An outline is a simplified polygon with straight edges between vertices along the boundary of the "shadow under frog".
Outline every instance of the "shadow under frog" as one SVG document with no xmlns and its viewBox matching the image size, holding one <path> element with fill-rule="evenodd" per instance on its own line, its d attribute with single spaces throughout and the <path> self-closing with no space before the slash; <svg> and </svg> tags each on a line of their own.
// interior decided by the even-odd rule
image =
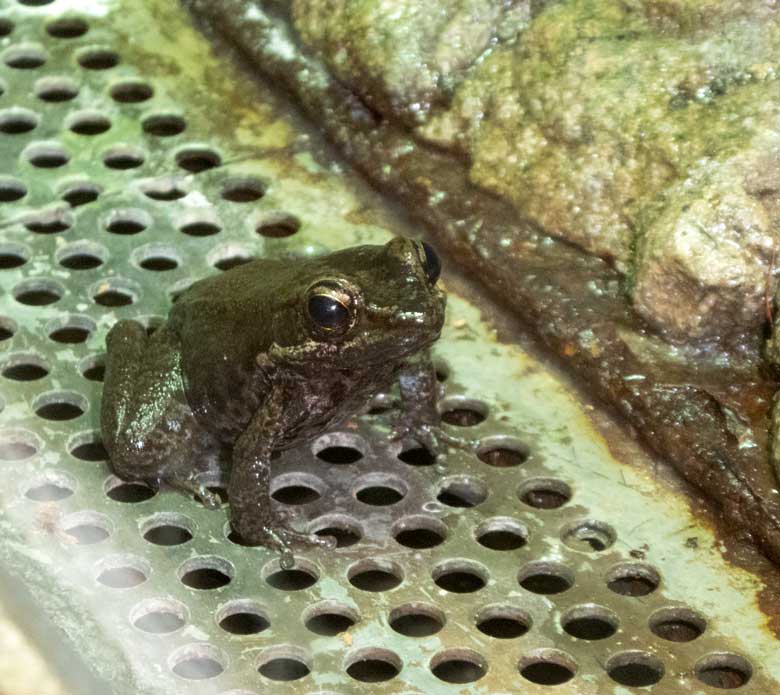
<svg viewBox="0 0 780 695">
<path fill-rule="evenodd" d="M 429 245 L 397 236 L 384 246 L 359 246 L 316 258 L 296 260 L 259 259 L 192 285 L 173 305 L 167 321 L 149 337 L 140 322 L 120 320 L 107 335 L 106 371 L 101 413 L 103 439 L 114 470 L 121 478 L 167 483 L 194 493 L 208 506 L 218 507 L 216 497 L 206 489 L 206 484 L 227 483 L 233 528 L 247 543 L 267 545 L 281 551 L 284 565 L 292 564 L 291 541 L 330 545 L 333 540 L 291 531 L 282 515 L 274 511 L 269 489 L 272 452 L 298 446 L 356 413 L 373 395 L 399 381 L 402 406 L 395 425 L 395 437 L 408 436 L 435 450 L 440 442 L 451 439 L 442 433 L 436 405 L 437 384 L 427 348 L 440 336 L 447 298 L 437 286 L 441 262 Z"/>
</svg>

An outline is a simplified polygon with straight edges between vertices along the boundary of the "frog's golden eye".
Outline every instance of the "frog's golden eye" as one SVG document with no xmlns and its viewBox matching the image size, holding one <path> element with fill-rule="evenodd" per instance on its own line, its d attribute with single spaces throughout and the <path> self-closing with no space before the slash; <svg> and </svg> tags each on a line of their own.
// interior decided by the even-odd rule
<svg viewBox="0 0 780 695">
<path fill-rule="evenodd" d="M 333 334 L 342 334 L 350 328 L 353 322 L 353 308 L 354 302 L 352 296 L 342 288 L 329 284 L 317 285 L 309 291 L 307 303 L 307 311 L 310 319 L 319 330 Z"/>
</svg>

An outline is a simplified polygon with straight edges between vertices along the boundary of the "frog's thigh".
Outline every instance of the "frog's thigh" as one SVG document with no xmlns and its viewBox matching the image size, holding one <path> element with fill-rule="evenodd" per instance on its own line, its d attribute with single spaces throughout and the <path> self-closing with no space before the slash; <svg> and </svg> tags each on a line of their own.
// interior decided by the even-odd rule
<svg viewBox="0 0 780 695">
<path fill-rule="evenodd" d="M 124 421 L 124 415 L 134 399 L 135 389 L 138 375 L 142 368 L 146 345 L 148 340 L 144 327 L 136 321 L 124 320 L 115 324 L 108 333 L 106 340 L 107 348 L 104 383 L 101 406 L 101 426 L 103 441 L 109 453 L 116 449 L 121 427 Z"/>
<path fill-rule="evenodd" d="M 101 414 L 103 436 L 114 470 L 120 477 L 131 479 L 187 480 L 210 468 L 215 446 L 212 438 L 196 420 L 181 390 L 178 347 L 169 332 L 163 327 L 150 338 L 141 325 L 133 321 L 121 321 L 111 331 L 107 339 L 106 377 Z"/>
</svg>

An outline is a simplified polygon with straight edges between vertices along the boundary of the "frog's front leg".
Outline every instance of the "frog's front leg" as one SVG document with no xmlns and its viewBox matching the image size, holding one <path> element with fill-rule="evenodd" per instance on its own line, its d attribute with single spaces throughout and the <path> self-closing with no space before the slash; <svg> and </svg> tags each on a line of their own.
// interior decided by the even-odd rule
<svg viewBox="0 0 780 695">
<path fill-rule="evenodd" d="M 441 425 L 441 417 L 437 408 L 439 386 L 430 354 L 426 351 L 415 356 L 404 363 L 398 377 L 401 399 L 401 412 L 394 425 L 394 438 L 410 437 L 428 449 L 434 454 L 440 453 L 443 445 L 472 450 L 476 447 L 476 443 L 470 440 L 453 436 L 444 431 Z"/>
<path fill-rule="evenodd" d="M 272 509 L 273 503 L 270 495 L 271 455 L 276 444 L 280 442 L 288 425 L 289 409 L 291 394 L 282 385 L 274 387 L 270 396 L 253 417 L 244 433 L 238 439 L 234 447 L 228 494 L 231 507 L 231 523 L 236 532 L 248 543 L 269 546 L 282 553 L 281 564 L 283 568 L 292 568 L 293 558 L 289 543 L 299 541 L 332 548 L 334 544 L 332 538 L 323 538 L 313 534 L 300 533 L 288 528 L 286 519 Z"/>
</svg>

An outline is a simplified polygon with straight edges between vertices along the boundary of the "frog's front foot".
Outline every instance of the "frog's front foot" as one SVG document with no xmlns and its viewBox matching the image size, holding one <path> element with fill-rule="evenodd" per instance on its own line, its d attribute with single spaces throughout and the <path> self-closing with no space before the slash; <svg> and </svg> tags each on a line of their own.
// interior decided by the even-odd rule
<svg viewBox="0 0 780 695">
<path fill-rule="evenodd" d="M 258 521 L 253 520 L 242 523 L 241 519 L 233 521 L 233 526 L 244 544 L 251 545 L 258 545 L 270 548 L 281 554 L 280 565 L 283 569 L 291 569 L 294 565 L 294 558 L 292 548 L 293 544 L 301 544 L 320 547 L 329 551 L 336 547 L 336 540 L 332 537 L 295 531 L 288 526 L 290 516 L 283 513 L 262 515 L 262 519 Z"/>
<path fill-rule="evenodd" d="M 220 509 L 222 503 L 219 495 L 209 490 L 205 484 L 201 483 L 194 479 L 186 479 L 182 480 L 174 479 L 166 481 L 171 485 L 187 493 L 191 494 L 208 509 L 213 510 Z"/>
<path fill-rule="evenodd" d="M 427 423 L 410 422 L 401 418 L 394 426 L 390 439 L 395 441 L 407 438 L 412 439 L 430 451 L 434 456 L 438 456 L 448 447 L 469 451 L 476 452 L 478 445 L 477 441 L 451 435 L 443 430 L 440 426 Z"/>
</svg>

